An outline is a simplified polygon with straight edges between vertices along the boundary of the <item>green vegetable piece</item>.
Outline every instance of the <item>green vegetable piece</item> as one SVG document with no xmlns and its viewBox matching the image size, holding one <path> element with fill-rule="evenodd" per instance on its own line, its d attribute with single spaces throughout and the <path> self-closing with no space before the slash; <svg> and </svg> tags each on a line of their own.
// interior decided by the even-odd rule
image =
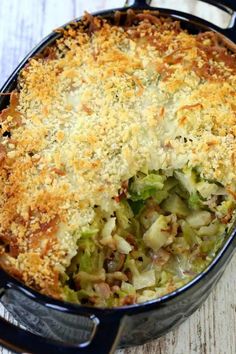
<svg viewBox="0 0 236 354">
<path fill-rule="evenodd" d="M 198 210 L 202 208 L 204 206 L 201 198 L 198 192 L 193 192 L 195 193 L 191 193 L 189 198 L 188 201 L 188 205 L 190 209 L 194 210 Z"/>
<path fill-rule="evenodd" d="M 172 194 L 161 204 L 161 208 L 165 211 L 175 214 L 179 217 L 184 217 L 188 215 L 189 215 L 190 212 L 187 206 L 183 200 L 176 194 Z"/>
<path fill-rule="evenodd" d="M 202 237 L 202 236 L 206 236 L 210 237 L 213 236 L 217 236 L 223 234 L 224 231 L 226 226 L 222 224 L 221 224 L 217 221 L 212 223 L 207 226 L 203 226 L 198 229 L 200 230 L 197 230 L 197 234 Z"/>
<path fill-rule="evenodd" d="M 220 236 L 212 238 L 211 238 L 202 242 L 201 247 L 202 248 L 200 248 L 202 252 L 207 254 L 211 257 L 215 256 L 215 254 L 220 247 L 224 239 L 223 234 L 219 237 Z"/>
<path fill-rule="evenodd" d="M 60 278 L 60 284 L 66 284 L 66 283 L 69 279 L 69 277 L 67 273 L 63 272 L 64 273 L 60 273 L 59 280 Z"/>
<path fill-rule="evenodd" d="M 195 192 L 196 192 L 197 183 L 196 179 L 197 180 L 196 174 L 192 169 L 188 168 L 184 169 L 183 172 L 177 171 L 173 172 L 175 176 L 182 186 L 183 187 L 191 194 Z"/>
<path fill-rule="evenodd" d="M 210 212 L 203 210 L 199 210 L 201 211 L 196 211 L 187 216 L 186 220 L 192 228 L 197 229 L 201 227 L 201 226 L 205 226 L 209 224 L 211 222 L 212 218 L 212 216 Z"/>
<path fill-rule="evenodd" d="M 140 239 L 142 235 L 141 232 L 141 228 L 140 224 L 138 220 L 133 218 L 131 221 L 131 232 L 135 235 L 136 239 Z"/>
<path fill-rule="evenodd" d="M 169 191 L 175 187 L 176 185 L 177 187 L 178 181 L 175 177 L 169 177 L 164 183 L 164 187 L 163 189 L 167 191 Z"/>
<path fill-rule="evenodd" d="M 154 198 L 157 203 L 157 204 L 161 204 L 162 202 L 163 201 L 168 197 L 169 193 L 167 190 L 161 190 L 157 192 L 156 191 Z"/>
<path fill-rule="evenodd" d="M 174 177 L 170 177 L 164 182 L 164 186 L 162 190 L 156 192 L 154 196 L 155 201 L 159 204 L 168 197 L 170 193 L 168 192 L 171 190 L 175 187 L 177 186 L 178 182 Z"/>
<path fill-rule="evenodd" d="M 154 222 L 156 221 L 160 214 L 152 207 L 148 208 L 148 207 L 144 209 L 139 217 L 140 224 L 144 227 L 145 230 L 149 229 Z"/>
<path fill-rule="evenodd" d="M 145 202 L 143 200 L 133 201 L 130 199 L 129 198 L 128 202 L 135 216 L 138 215 L 145 205 Z"/>
<path fill-rule="evenodd" d="M 200 182 L 196 185 L 197 190 L 203 198 L 207 199 L 213 195 L 225 194 L 223 188 L 214 183 L 209 183 L 208 181 L 204 181 L 204 180 Z"/>
<path fill-rule="evenodd" d="M 97 234 L 99 230 L 100 229 L 94 228 L 84 228 L 86 229 L 82 229 L 81 233 L 81 237 L 87 238 L 91 238 L 97 235 Z"/>
<path fill-rule="evenodd" d="M 161 278 L 159 284 L 161 286 L 165 285 L 172 277 L 173 276 L 169 273 L 165 271 L 162 271 L 161 274 Z"/>
<path fill-rule="evenodd" d="M 66 286 L 63 287 L 63 296 L 66 301 L 74 303 L 78 303 L 79 301 L 78 297 L 77 292 L 69 288 L 70 287 L 66 285 Z"/>
<path fill-rule="evenodd" d="M 113 237 L 115 241 L 116 247 L 119 252 L 125 254 L 130 254 L 128 253 L 132 251 L 132 246 L 123 238 L 118 235 L 114 235 L 114 237 Z"/>
<path fill-rule="evenodd" d="M 154 195 L 156 191 L 161 190 L 164 186 L 164 181 L 166 177 L 165 177 L 161 175 L 157 175 L 152 173 L 144 177 L 136 177 L 134 181 L 131 183 L 129 191 L 130 195 L 130 199 L 133 201 L 145 200 L 150 197 Z"/>
<path fill-rule="evenodd" d="M 232 211 L 235 207 L 235 201 L 231 199 L 230 199 L 223 201 L 218 207 L 217 205 L 216 211 L 217 209 L 217 214 L 219 217 L 223 217 L 229 215 L 227 214 L 231 215 Z"/>
<path fill-rule="evenodd" d="M 151 248 L 155 251 L 159 250 L 160 248 L 169 244 L 173 241 L 173 236 L 174 238 L 175 234 L 172 234 L 172 229 L 175 229 L 171 227 L 170 226 L 172 220 L 171 216 L 166 216 L 160 215 L 157 219 L 145 233 L 144 232 L 143 238 L 145 245 Z"/>
<path fill-rule="evenodd" d="M 87 253 L 90 254 L 94 252 L 96 248 L 96 244 L 92 238 L 80 238 L 78 241 L 78 246 L 79 250 L 83 250 Z M 76 255 L 75 257 L 77 257 Z"/>
<path fill-rule="evenodd" d="M 137 300 L 138 303 L 141 303 L 152 300 L 157 298 L 158 296 L 157 292 L 154 290 L 147 289 L 142 291 L 141 296 L 139 293 Z"/>
<path fill-rule="evenodd" d="M 94 293 L 94 292 L 90 290 L 89 291 L 87 290 L 82 289 L 76 292 L 77 294 L 78 299 L 81 300 L 87 299 L 95 294 Z"/>
<path fill-rule="evenodd" d="M 195 231 L 185 220 L 181 220 L 180 223 L 183 234 L 183 236 L 187 243 L 191 246 L 193 246 L 195 244 L 199 244 L 201 243 L 201 239 L 200 239 Z"/>
<path fill-rule="evenodd" d="M 94 258 L 88 253 L 83 253 L 80 257 L 79 267 L 80 271 L 84 271 L 90 273 L 92 273 L 94 269 Z"/>
<path fill-rule="evenodd" d="M 81 286 L 81 288 L 86 288 L 89 284 L 99 282 L 104 282 L 105 280 L 105 272 L 103 268 L 102 270 L 96 271 L 95 271 L 91 274 L 84 271 L 80 271 L 74 278 L 75 282 L 79 281 Z"/>
<path fill-rule="evenodd" d="M 85 252 L 84 253 L 80 255 L 79 262 L 79 267 L 80 271 L 83 271 L 91 273 L 95 271 L 100 270 L 103 266 L 104 258 L 104 254 L 97 249 L 94 250 L 96 251 L 90 252 L 89 250 L 85 250 Z"/>
<path fill-rule="evenodd" d="M 133 285 L 127 282 L 122 281 L 121 288 L 121 290 L 127 294 L 132 295 L 134 295 L 136 293 L 135 289 Z"/>
<path fill-rule="evenodd" d="M 207 254 L 214 249 L 215 245 L 215 240 L 213 239 L 209 239 L 211 240 L 207 240 L 203 242 L 200 248 L 202 252 Z"/>
<path fill-rule="evenodd" d="M 103 238 L 105 239 L 111 237 L 112 233 L 116 226 L 116 218 L 114 217 L 110 217 L 105 224 L 103 228 L 101 233 L 102 237 Z"/>
<path fill-rule="evenodd" d="M 133 285 L 136 290 L 142 289 L 148 287 L 154 286 L 156 282 L 155 274 L 155 270 L 154 269 L 150 269 L 152 270 L 145 271 L 137 275 L 134 275 L 133 278 Z"/>
<path fill-rule="evenodd" d="M 133 277 L 135 275 L 139 275 L 139 271 L 136 263 L 135 260 L 130 258 L 130 254 L 129 257 L 128 255 L 125 263 L 125 268 L 129 269 L 132 273 Z"/>
<path fill-rule="evenodd" d="M 184 236 L 179 236 L 175 238 L 175 240 L 171 245 L 171 252 L 175 254 L 179 254 L 182 255 L 186 252 L 188 252 L 190 247 L 189 244 Z"/>
<path fill-rule="evenodd" d="M 134 216 L 133 212 L 130 206 L 126 200 L 122 200 L 119 204 L 119 206 L 116 212 L 117 222 L 120 227 L 124 229 L 126 229 L 128 228 L 130 223 L 130 219 Z"/>
</svg>

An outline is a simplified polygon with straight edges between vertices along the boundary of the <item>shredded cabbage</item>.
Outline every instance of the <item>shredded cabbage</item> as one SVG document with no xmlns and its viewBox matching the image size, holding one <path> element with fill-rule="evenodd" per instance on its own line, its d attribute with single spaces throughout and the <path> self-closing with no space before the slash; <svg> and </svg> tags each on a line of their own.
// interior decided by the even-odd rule
<svg viewBox="0 0 236 354">
<path fill-rule="evenodd" d="M 185 284 L 205 268 L 213 258 L 223 242 L 227 231 L 233 221 L 235 202 L 232 196 L 218 183 L 204 180 L 196 171 L 189 168 L 185 168 L 165 175 L 165 171 L 150 171 L 144 170 L 126 182 L 127 190 L 122 192 L 116 202 L 114 209 L 110 213 L 96 206 L 94 221 L 76 232 L 77 252 L 66 272 L 59 275 L 64 299 L 68 301 L 96 306 L 106 306 L 111 307 L 143 302 L 163 295 Z"/>
<path fill-rule="evenodd" d="M 155 174 L 151 173 L 146 176 L 139 176 L 135 177 L 130 186 L 130 192 L 131 198 L 130 198 L 132 201 L 145 200 L 150 197 L 154 194 L 157 192 L 155 191 L 161 190 L 164 186 L 164 181 L 166 178 L 162 175 Z"/>
</svg>

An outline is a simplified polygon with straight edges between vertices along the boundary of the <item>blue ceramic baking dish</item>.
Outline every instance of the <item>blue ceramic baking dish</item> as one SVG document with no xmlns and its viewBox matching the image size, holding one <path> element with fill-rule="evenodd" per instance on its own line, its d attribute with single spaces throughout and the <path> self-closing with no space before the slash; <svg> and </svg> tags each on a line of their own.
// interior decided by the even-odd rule
<svg viewBox="0 0 236 354">
<path fill-rule="evenodd" d="M 6 347 L 15 352 L 23 352 L 41 354 L 66 354 L 84 353 L 105 354 L 114 352 L 116 347 L 125 347 L 139 345 L 163 335 L 182 322 L 202 304 L 223 273 L 234 252 L 236 244 L 236 230 L 234 226 L 230 231 L 224 244 L 210 265 L 200 274 L 185 286 L 163 297 L 145 303 L 110 309 L 95 308 L 63 302 L 40 294 L 24 285 L 0 269 L 0 295 L 2 303 L 25 328 L 18 327 L 0 318 L 0 345 Z M 161 15 L 179 19 L 184 27 L 194 33 L 206 30 L 212 30 L 224 36 L 226 42 L 232 46 L 236 43 L 236 0 L 203 0 L 231 14 L 231 22 L 228 28 L 223 29 L 195 16 L 178 11 L 150 7 L 145 0 L 136 0 L 133 5 L 129 7 L 138 12 L 147 9 L 153 12 L 158 10 Z M 12 74 L 3 87 L 1 92 L 9 92 L 16 87 L 18 74 L 26 64 L 29 58 L 39 53 L 54 42 L 61 35 L 57 33 L 51 33 L 34 48 Z M 125 15 L 128 8 L 120 8 L 94 14 L 107 18 L 112 18 L 116 9 Z M 3 95 L 0 99 L 0 111 L 8 105 L 8 97 Z"/>
</svg>

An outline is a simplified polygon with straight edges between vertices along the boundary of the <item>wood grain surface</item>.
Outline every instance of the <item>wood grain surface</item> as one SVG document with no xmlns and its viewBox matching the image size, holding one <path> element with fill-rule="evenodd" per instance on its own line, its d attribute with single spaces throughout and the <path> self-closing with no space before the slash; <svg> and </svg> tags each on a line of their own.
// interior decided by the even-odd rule
<svg viewBox="0 0 236 354">
<path fill-rule="evenodd" d="M 140 353 L 157 354 L 236 354 L 236 255 L 235 255 L 219 283 L 203 306 L 188 319 L 180 327 L 158 340 L 149 343 L 143 346 L 117 351 L 117 354 L 142 354 Z M 124 0 L 20 0 L 0 0 L 0 87 L 16 66 L 41 38 L 48 34 L 51 30 L 72 19 L 81 15 L 85 9 L 90 12 L 109 8 L 123 6 Z M 226 15 L 219 14 L 210 10 L 207 12 L 200 9 L 205 16 L 222 23 L 226 25 L 228 20 Z M 196 3 L 189 2 L 189 0 L 183 0 L 178 2 L 183 4 L 185 9 L 192 12 L 196 10 Z M 172 7 L 174 2 L 170 0 L 154 1 L 158 4 Z M 0 304 L 0 315 L 5 316 L 8 320 L 10 317 Z M 0 347 L 0 354 L 9 354 L 10 352 Z"/>
</svg>

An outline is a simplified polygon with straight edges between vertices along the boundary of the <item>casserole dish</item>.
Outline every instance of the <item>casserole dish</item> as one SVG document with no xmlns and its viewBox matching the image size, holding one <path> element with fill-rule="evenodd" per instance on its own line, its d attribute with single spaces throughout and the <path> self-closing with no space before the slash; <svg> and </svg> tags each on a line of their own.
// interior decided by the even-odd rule
<svg viewBox="0 0 236 354">
<path fill-rule="evenodd" d="M 106 339 L 103 344 L 103 346 L 101 350 L 101 352 L 104 352 L 105 350 L 105 346 L 107 342 L 107 339 Z M 125 309 L 125 310 L 127 314 L 131 314 L 131 309 L 132 308 L 128 309 L 129 308 Z M 142 306 L 138 307 L 139 306 L 134 306 L 134 309 L 135 307 L 137 312 L 137 308 L 139 312 L 141 310 Z M 111 312 L 114 310 L 104 310 L 103 313 L 105 317 L 105 313 Z M 92 310 L 93 312 L 97 314 L 100 311 L 96 310 Z M 122 311 L 114 311 L 114 314 L 119 312 L 121 315 L 121 313 L 123 310 L 122 308 Z M 151 303 L 147 304 L 145 304 L 150 306 L 149 308 L 151 309 Z M 107 322 L 108 325 L 109 323 L 108 318 L 108 314 L 107 317 L 107 321 L 104 322 Z M 169 295 L 168 300 L 168 302 L 171 298 L 171 295 Z M 99 335 L 99 326 L 98 328 L 97 335 Z M 95 350 L 96 352 L 98 351 L 98 347 L 97 346 Z M 99 316 L 100 321 L 102 317 L 99 314 Z M 49 352 L 52 352 L 52 349 L 50 349 Z M 48 351 L 46 350 L 40 350 L 43 351 Z M 160 300 L 163 301 L 164 301 L 164 299 Z M 82 307 L 81 310 L 82 311 L 83 311 Z M 102 327 L 102 323 L 101 321 L 101 325 Z M 96 336 L 95 339 L 93 340 L 96 340 Z M 153 329 L 155 327 L 154 325 Z M 97 342 L 92 342 L 95 343 Z M 100 328 L 102 328 L 101 326 Z M 2 333 L 4 333 L 3 331 Z M 178 294 L 178 291 L 177 292 Z M 40 296 L 39 297 L 40 299 Z M 166 299 L 167 301 L 167 298 Z M 90 310 L 91 312 L 91 309 Z M 160 313 L 159 314 L 160 316 Z M 173 319 L 172 320 L 173 322 Z"/>
</svg>

